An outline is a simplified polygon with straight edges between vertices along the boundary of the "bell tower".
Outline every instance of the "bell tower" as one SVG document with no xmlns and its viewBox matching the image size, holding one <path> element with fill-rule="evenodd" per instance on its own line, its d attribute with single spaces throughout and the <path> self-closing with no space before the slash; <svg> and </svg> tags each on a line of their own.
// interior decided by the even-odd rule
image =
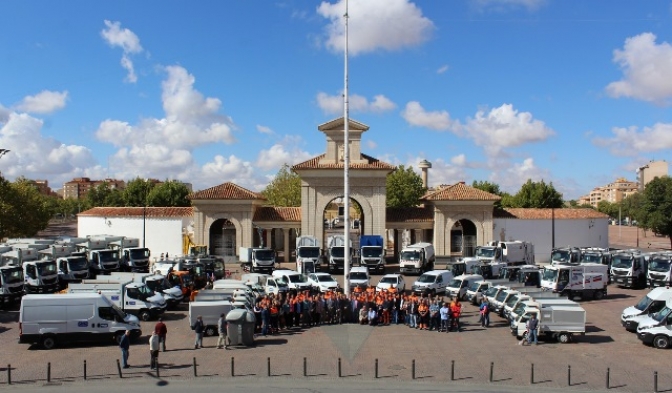
<svg viewBox="0 0 672 393">
<path fill-rule="evenodd" d="M 327 142 L 325 154 L 320 160 L 319 165 L 342 165 L 344 161 L 344 141 L 345 125 L 344 118 L 339 118 L 318 127 L 318 130 L 322 132 L 326 135 L 326 142 Z M 366 159 L 362 157 L 361 148 L 361 136 L 363 132 L 367 131 L 369 127 L 350 118 L 349 125 L 349 143 L 350 161 L 351 165 L 362 164 L 369 163 Z"/>
</svg>

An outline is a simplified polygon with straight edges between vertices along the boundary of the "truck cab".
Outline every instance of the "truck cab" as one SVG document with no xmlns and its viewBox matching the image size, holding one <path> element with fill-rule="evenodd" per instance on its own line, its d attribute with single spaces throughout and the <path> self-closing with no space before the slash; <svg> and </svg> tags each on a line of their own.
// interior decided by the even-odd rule
<svg viewBox="0 0 672 393">
<path fill-rule="evenodd" d="M 140 320 L 147 321 L 157 318 L 166 310 L 166 303 L 162 295 L 156 293 L 150 289 L 144 284 L 131 281 L 109 280 L 85 280 L 81 283 L 77 283 L 69 285 L 68 293 L 98 293 L 104 295 L 125 312 L 130 314 L 137 315 Z"/>
<path fill-rule="evenodd" d="M 663 253 L 656 253 L 650 256 L 649 260 L 647 281 L 650 288 L 665 286 L 669 286 L 672 282 L 672 278 L 671 274 L 672 268 L 672 253 L 668 252 Z"/>
<path fill-rule="evenodd" d="M 241 264 L 248 264 L 251 272 L 271 273 L 275 269 L 276 259 L 276 255 L 275 250 L 267 248 L 256 248 L 240 247 L 239 256 Z"/>
<path fill-rule="evenodd" d="M 122 236 L 111 236 L 101 235 L 102 239 L 107 242 L 107 246 L 108 248 L 119 252 L 120 264 L 119 270 L 125 271 L 145 273 L 149 272 L 149 262 L 151 254 L 150 250 L 144 247 L 140 247 L 140 239 Z"/>
<path fill-rule="evenodd" d="M 13 303 L 20 299 L 24 293 L 24 280 L 23 269 L 19 266 L 5 265 L 0 267 L 0 305 L 6 303 Z"/>
<path fill-rule="evenodd" d="M 426 271 L 433 270 L 435 259 L 435 255 L 434 246 L 429 243 L 416 243 L 403 248 L 400 252 L 399 257 L 400 273 L 414 273 L 419 275 Z"/>
<path fill-rule="evenodd" d="M 335 273 L 340 271 L 344 271 L 344 266 L 346 253 L 345 246 L 345 238 L 341 235 L 333 235 L 328 238 L 328 268 L 330 273 Z M 349 241 L 349 265 L 352 266 L 354 251 Z"/>
<path fill-rule="evenodd" d="M 119 261 L 119 251 L 107 249 L 107 242 L 103 239 L 88 239 L 87 241 L 77 244 L 77 249 L 85 253 L 90 264 L 91 274 L 94 277 L 100 274 L 108 274 L 111 272 L 119 271 L 120 266 Z"/>
<path fill-rule="evenodd" d="M 467 289 L 475 282 L 479 281 L 483 281 L 483 277 L 479 275 L 471 274 L 461 275 L 453 278 L 448 284 L 446 288 L 446 293 L 449 293 L 451 297 L 457 298 L 462 300 L 466 299 Z"/>
<path fill-rule="evenodd" d="M 319 245 L 318 239 L 314 236 L 299 236 L 296 240 L 296 255 L 297 271 L 303 271 L 307 265 L 312 264 L 314 268 L 313 273 L 321 269 L 321 263 L 322 251 Z"/>
<path fill-rule="evenodd" d="M 64 289 L 70 283 L 77 282 L 81 282 L 81 280 L 89 278 L 90 268 L 88 261 L 84 255 L 69 255 L 71 256 L 61 257 L 56 260 L 58 272 L 58 279 L 61 289 Z"/>
<path fill-rule="evenodd" d="M 578 265 L 581 258 L 581 250 L 577 247 L 565 247 L 563 248 L 554 248 L 551 252 L 551 256 L 550 260 L 552 266 L 559 265 Z"/>
<path fill-rule="evenodd" d="M 647 283 L 648 267 L 648 262 L 644 255 L 637 251 L 624 251 L 613 254 L 611 268 L 611 281 L 620 286 L 634 288 L 641 288 L 646 287 Z"/>
<path fill-rule="evenodd" d="M 364 266 L 368 267 L 370 271 L 373 270 L 381 273 L 385 273 L 385 255 L 384 240 L 382 236 L 376 235 L 362 235 L 360 238 L 360 258 L 359 262 L 360 266 Z"/>
</svg>

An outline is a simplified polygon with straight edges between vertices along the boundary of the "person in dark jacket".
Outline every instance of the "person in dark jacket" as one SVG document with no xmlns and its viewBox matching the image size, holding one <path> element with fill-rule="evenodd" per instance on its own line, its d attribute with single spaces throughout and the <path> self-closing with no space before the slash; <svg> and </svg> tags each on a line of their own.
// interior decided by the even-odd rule
<svg viewBox="0 0 672 393">
<path fill-rule="evenodd" d="M 199 315 L 196 320 L 192 328 L 194 330 L 195 334 L 195 340 L 194 349 L 203 348 L 203 336 L 205 328 L 202 318 L 203 317 Z"/>
<path fill-rule="evenodd" d="M 159 318 L 154 330 L 157 332 L 161 346 L 163 352 L 166 352 L 166 345 L 167 327 L 160 317 Z"/>
<path fill-rule="evenodd" d="M 128 363 L 128 361 L 130 350 L 130 330 L 126 330 L 125 334 L 122 337 L 119 343 L 119 346 L 121 350 L 122 356 L 122 365 L 124 369 L 126 369 L 130 367 Z"/>
</svg>

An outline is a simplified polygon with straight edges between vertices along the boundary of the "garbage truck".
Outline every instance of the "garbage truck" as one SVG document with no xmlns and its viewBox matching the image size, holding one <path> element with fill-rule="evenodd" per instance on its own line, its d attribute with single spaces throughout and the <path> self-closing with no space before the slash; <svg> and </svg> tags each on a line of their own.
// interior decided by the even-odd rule
<svg viewBox="0 0 672 393">
<path fill-rule="evenodd" d="M 266 272 L 270 274 L 275 269 L 276 257 L 275 250 L 266 248 L 256 248 L 240 247 L 239 252 L 239 256 L 241 264 L 248 264 L 252 272 Z"/>
<path fill-rule="evenodd" d="M 140 239 L 130 237 L 121 236 L 117 237 L 106 237 L 107 245 L 108 248 L 119 252 L 120 266 L 120 270 L 134 272 L 149 272 L 149 262 L 151 254 L 150 250 L 144 247 L 140 247 Z"/>
<path fill-rule="evenodd" d="M 5 266 L 16 266 L 22 268 L 24 281 L 24 289 L 25 293 L 52 293 L 58 291 L 58 276 L 56 267 L 56 263 L 53 259 L 39 260 L 39 250 L 48 247 L 48 245 L 40 244 L 16 244 L 12 245 L 13 250 L 3 253 L 0 257 L 0 265 Z"/>
<path fill-rule="evenodd" d="M 321 250 L 318 239 L 314 236 L 310 236 L 306 235 L 297 237 L 296 242 L 296 269 L 298 272 L 306 274 L 320 270 L 321 266 Z"/>
<path fill-rule="evenodd" d="M 385 273 L 385 255 L 384 240 L 382 236 L 378 235 L 362 235 L 360 238 L 360 266 L 366 266 L 371 271 L 377 271 L 381 273 Z"/>
<path fill-rule="evenodd" d="M 538 320 L 538 334 L 540 338 L 543 337 L 556 339 L 559 343 L 567 343 L 572 341 L 574 336 L 578 334 L 585 335 L 586 312 L 582 307 L 573 305 L 554 305 L 549 307 L 537 308 L 529 308 L 516 320 L 512 321 L 510 326 L 512 334 L 518 338 L 525 338 L 527 335 L 526 323 L 534 314 Z"/>
<path fill-rule="evenodd" d="M 408 246 L 402 249 L 399 255 L 400 273 L 415 273 L 419 275 L 427 271 L 433 270 L 435 258 L 434 246 L 429 243 L 417 243 Z"/>
<path fill-rule="evenodd" d="M 345 249 L 345 237 L 342 235 L 333 235 L 328 237 L 327 243 L 328 247 L 328 267 L 330 273 L 334 273 L 340 271 L 344 271 Z M 350 265 L 352 265 L 352 248 L 350 244 L 349 257 L 350 255 Z"/>
<path fill-rule="evenodd" d="M 119 271 L 120 266 L 119 261 L 119 252 L 108 248 L 106 239 L 89 239 L 81 243 L 77 244 L 78 251 L 84 252 L 90 265 L 90 272 L 93 278 L 100 274 L 110 274 L 108 273 Z"/>
<path fill-rule="evenodd" d="M 143 321 L 148 321 L 159 317 L 166 309 L 166 302 L 161 294 L 157 294 L 148 288 L 145 284 L 134 282 L 130 280 L 85 280 L 81 283 L 76 283 L 69 285 L 68 293 L 99 293 L 104 295 L 110 299 L 114 304 L 125 312 L 136 316 Z"/>
<path fill-rule="evenodd" d="M 24 295 L 24 282 L 23 269 L 19 266 L 8 264 L 3 264 L 0 260 L 0 305 L 7 303 L 13 303 L 19 300 Z M 4 253 L 14 250 L 11 246 L 0 246 L 0 256 Z"/>
</svg>

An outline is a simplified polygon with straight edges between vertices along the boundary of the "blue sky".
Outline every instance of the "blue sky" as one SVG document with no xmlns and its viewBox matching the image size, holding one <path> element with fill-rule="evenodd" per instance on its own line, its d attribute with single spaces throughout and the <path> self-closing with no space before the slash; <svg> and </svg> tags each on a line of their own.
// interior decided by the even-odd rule
<svg viewBox="0 0 672 393">
<path fill-rule="evenodd" d="M 256 191 L 263 189 L 283 163 L 296 164 L 324 152 L 326 139 L 316 126 L 343 115 L 342 93 L 344 85 L 343 26 L 344 1 L 116 1 L 112 2 L 4 0 L 0 32 L 0 148 L 12 150 L 0 159 L 0 170 L 6 178 L 47 179 L 54 189 L 75 177 L 132 179 L 136 176 L 187 181 L 199 190 L 229 181 Z M 363 135 L 362 152 L 396 165 L 416 166 L 423 158 L 431 162 L 430 186 L 483 179 L 498 183 L 505 191 L 516 192 L 527 179 L 550 181 L 570 200 L 621 176 L 634 181 L 635 168 L 651 160 L 670 160 L 672 137 L 672 0 L 605 0 L 349 0 L 349 69 L 350 117 L 371 127 Z"/>
</svg>

